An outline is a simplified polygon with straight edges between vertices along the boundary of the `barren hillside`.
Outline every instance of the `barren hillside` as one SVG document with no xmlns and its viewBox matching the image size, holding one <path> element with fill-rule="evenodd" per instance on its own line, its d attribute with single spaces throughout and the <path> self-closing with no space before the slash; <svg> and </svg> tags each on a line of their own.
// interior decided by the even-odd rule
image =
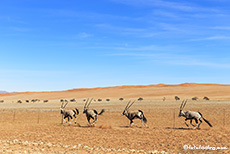
<svg viewBox="0 0 230 154">
<path fill-rule="evenodd" d="M 30 99 L 39 99 L 43 100 L 46 99 L 50 100 L 67 99 L 76 98 L 74 99 L 79 99 L 91 97 L 98 98 L 105 98 L 116 99 L 121 97 L 126 98 L 135 98 L 144 97 L 142 98 L 147 99 L 162 100 L 163 96 L 168 100 L 174 100 L 174 96 L 178 96 L 182 99 L 190 99 L 196 96 L 201 100 L 205 96 L 209 97 L 212 100 L 225 100 L 230 99 L 230 85 L 212 84 L 206 84 L 186 83 L 182 83 L 184 84 L 172 85 L 159 84 L 157 85 L 150 85 L 142 86 L 144 85 L 130 86 L 104 87 L 94 88 L 87 88 L 75 89 L 64 91 L 42 92 L 30 92 L 10 93 L 0 94 L 0 100 L 15 100 L 19 99 L 23 100 Z"/>
</svg>

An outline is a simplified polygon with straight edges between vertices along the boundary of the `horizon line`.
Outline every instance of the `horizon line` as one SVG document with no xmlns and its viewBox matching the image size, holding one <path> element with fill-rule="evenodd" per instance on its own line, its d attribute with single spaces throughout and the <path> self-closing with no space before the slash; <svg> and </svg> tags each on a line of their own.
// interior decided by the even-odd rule
<svg viewBox="0 0 230 154">
<path fill-rule="evenodd" d="M 120 88 L 136 88 L 134 87 L 139 88 L 155 87 L 159 87 L 180 86 L 188 86 L 186 87 L 193 86 L 201 85 L 210 86 L 230 86 L 230 84 L 226 84 L 212 83 L 201 83 L 187 82 L 183 82 L 185 83 L 173 84 L 168 84 L 160 83 L 156 84 L 138 85 L 128 85 L 110 86 L 99 87 L 83 88 L 74 88 L 65 90 L 49 91 L 31 91 L 13 92 L 9 92 L 2 90 L 0 92 L 4 92 L 5 93 L 0 93 L 0 97 L 1 96 L 8 94 L 16 94 L 33 93 L 45 93 L 62 92 L 80 91 L 93 90 L 105 89 Z"/>
</svg>

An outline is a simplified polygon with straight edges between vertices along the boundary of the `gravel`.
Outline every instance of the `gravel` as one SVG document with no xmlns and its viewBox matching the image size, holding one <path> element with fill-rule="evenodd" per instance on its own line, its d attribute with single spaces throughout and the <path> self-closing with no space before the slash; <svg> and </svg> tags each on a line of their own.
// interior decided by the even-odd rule
<svg viewBox="0 0 230 154">
<path fill-rule="evenodd" d="M 37 154 L 45 154 L 43 153 L 50 154 L 65 154 L 84 153 L 92 153 L 92 154 L 96 153 L 100 153 L 104 154 L 113 153 L 132 153 L 151 154 L 158 154 L 160 153 L 165 154 L 168 152 L 153 150 L 155 151 L 148 151 L 132 149 L 122 148 L 121 149 L 117 148 L 105 148 L 101 146 L 95 146 L 91 147 L 87 145 L 78 144 L 74 145 L 60 144 L 59 142 L 58 144 L 42 142 L 43 141 L 23 141 L 21 140 L 15 139 L 13 140 L 0 140 L 0 153 L 19 154 L 26 154 L 30 153 Z"/>
</svg>

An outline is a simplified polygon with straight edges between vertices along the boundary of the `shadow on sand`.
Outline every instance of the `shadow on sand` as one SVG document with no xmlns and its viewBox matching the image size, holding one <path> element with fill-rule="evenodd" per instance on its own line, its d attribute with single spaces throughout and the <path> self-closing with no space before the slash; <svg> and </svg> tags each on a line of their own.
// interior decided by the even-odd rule
<svg viewBox="0 0 230 154">
<path fill-rule="evenodd" d="M 148 127 L 136 126 L 118 126 L 121 128 L 150 128 Z"/>
<path fill-rule="evenodd" d="M 182 130 L 195 130 L 192 128 L 187 128 L 179 127 L 181 128 L 171 127 L 167 127 L 164 129 L 169 129 Z"/>
<path fill-rule="evenodd" d="M 80 125 L 79 123 L 75 124 L 70 124 L 72 125 L 68 124 L 64 124 L 60 123 L 61 124 L 57 124 L 63 127 L 73 127 L 86 128 L 93 128 L 97 126 L 85 125 Z"/>
</svg>

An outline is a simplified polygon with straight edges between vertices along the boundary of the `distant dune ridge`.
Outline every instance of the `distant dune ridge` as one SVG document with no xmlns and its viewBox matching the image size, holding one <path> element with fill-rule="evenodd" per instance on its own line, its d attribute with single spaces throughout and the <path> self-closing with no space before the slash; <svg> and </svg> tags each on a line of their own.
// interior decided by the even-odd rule
<svg viewBox="0 0 230 154">
<path fill-rule="evenodd" d="M 9 92 L 6 91 L 0 91 L 0 94 L 7 93 Z"/>
<path fill-rule="evenodd" d="M 64 99 L 69 99 L 73 98 L 78 99 L 93 97 L 96 99 L 99 98 L 106 98 L 115 99 L 123 97 L 123 98 L 134 99 L 141 97 L 145 99 L 149 99 L 162 100 L 163 96 L 168 100 L 174 100 L 175 95 L 183 99 L 190 99 L 197 96 L 200 101 L 205 96 L 209 97 L 211 100 L 214 99 L 223 100 L 230 99 L 230 85 L 218 84 L 208 84 L 186 83 L 181 84 L 173 85 L 166 84 L 146 85 L 129 85 L 109 87 L 85 88 L 74 89 L 63 91 L 39 92 L 29 92 L 7 93 L 0 93 L 0 99 L 11 100 L 15 100 L 19 99 L 23 100 L 30 99 L 41 99 L 56 100 L 66 98 Z"/>
</svg>

